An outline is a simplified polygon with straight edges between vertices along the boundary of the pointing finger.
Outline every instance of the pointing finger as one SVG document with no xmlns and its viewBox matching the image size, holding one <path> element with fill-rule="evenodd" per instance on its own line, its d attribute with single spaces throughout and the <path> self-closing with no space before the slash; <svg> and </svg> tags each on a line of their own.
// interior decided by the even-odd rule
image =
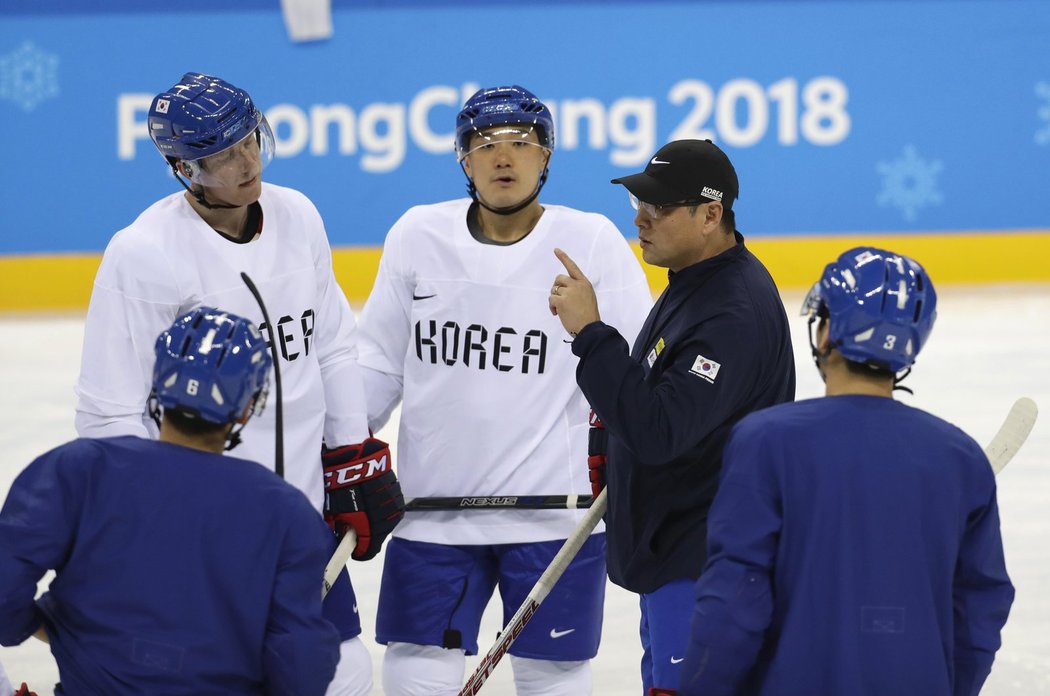
<svg viewBox="0 0 1050 696">
<path fill-rule="evenodd" d="M 567 253 L 558 248 L 554 248 L 554 252 L 556 256 L 566 269 L 571 278 L 579 280 L 586 280 L 586 277 L 580 269 Z"/>
</svg>

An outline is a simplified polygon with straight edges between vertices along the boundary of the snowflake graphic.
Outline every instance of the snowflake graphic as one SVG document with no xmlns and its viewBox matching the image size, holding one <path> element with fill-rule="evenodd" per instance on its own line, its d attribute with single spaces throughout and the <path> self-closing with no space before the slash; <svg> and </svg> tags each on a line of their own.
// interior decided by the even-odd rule
<svg viewBox="0 0 1050 696">
<path fill-rule="evenodd" d="M 937 176 L 943 167 L 940 161 L 926 161 L 919 157 L 913 144 L 904 147 L 903 155 L 891 162 L 878 162 L 877 171 L 883 176 L 883 189 L 876 199 L 881 206 L 891 205 L 901 210 L 906 220 L 911 221 L 915 220 L 918 210 L 926 206 L 940 204 L 943 198 L 937 187 Z"/>
<path fill-rule="evenodd" d="M 0 57 L 0 98 L 12 100 L 25 111 L 30 112 L 41 102 L 49 98 L 56 97 L 59 93 L 56 73 L 59 61 L 57 56 L 42 51 L 28 41 L 15 51 Z"/>
<path fill-rule="evenodd" d="M 1037 114 L 1039 118 L 1045 125 L 1035 133 L 1035 141 L 1038 145 L 1045 146 L 1050 144 L 1050 83 L 1042 82 L 1038 82 L 1035 87 L 1036 96 L 1044 102 L 1037 109 Z"/>
</svg>

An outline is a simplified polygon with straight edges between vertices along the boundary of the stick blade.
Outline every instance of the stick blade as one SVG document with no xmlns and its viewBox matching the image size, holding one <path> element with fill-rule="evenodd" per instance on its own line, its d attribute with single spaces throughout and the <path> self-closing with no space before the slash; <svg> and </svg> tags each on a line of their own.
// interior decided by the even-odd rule
<svg viewBox="0 0 1050 696">
<path fill-rule="evenodd" d="M 998 474 L 1010 461 L 1024 443 L 1034 426 L 1038 413 L 1038 408 L 1034 401 L 1027 397 L 1021 397 L 1014 403 L 1003 424 L 985 449 L 985 453 L 990 461 L 994 472 Z"/>
</svg>

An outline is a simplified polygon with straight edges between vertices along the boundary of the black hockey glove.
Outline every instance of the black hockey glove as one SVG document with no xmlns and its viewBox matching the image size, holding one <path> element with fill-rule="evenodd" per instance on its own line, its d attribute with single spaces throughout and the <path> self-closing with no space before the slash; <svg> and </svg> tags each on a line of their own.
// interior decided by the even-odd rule
<svg viewBox="0 0 1050 696">
<path fill-rule="evenodd" d="M 606 486 L 607 482 L 607 432 L 593 408 L 590 412 L 590 423 L 588 449 L 588 459 L 589 475 L 593 497 L 596 498 Z"/>
<path fill-rule="evenodd" d="M 358 538 L 356 546 L 351 556 L 354 560 L 366 561 L 377 555 L 384 541 L 404 515 L 405 503 L 401 488 L 391 467 L 391 457 L 388 444 L 375 438 L 369 438 L 361 443 L 332 449 L 322 448 L 322 460 L 325 494 L 324 519 L 337 534 L 343 535 L 349 527 L 355 530 Z"/>
</svg>

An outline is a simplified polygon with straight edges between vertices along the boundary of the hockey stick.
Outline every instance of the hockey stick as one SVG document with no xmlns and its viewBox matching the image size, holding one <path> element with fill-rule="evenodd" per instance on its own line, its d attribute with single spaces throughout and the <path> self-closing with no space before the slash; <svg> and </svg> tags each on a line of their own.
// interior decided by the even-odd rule
<svg viewBox="0 0 1050 696">
<path fill-rule="evenodd" d="M 459 696 L 474 695 L 479 691 L 497 664 L 534 614 L 555 583 L 559 579 L 603 514 L 606 507 L 606 489 L 593 502 L 584 518 L 537 582 L 518 610 L 506 625 L 494 644 L 460 692 Z M 996 475 L 1006 466 L 1024 443 L 1033 427 L 1037 414 L 1037 407 L 1031 399 L 1023 397 L 1015 402 L 1000 428 L 984 451 Z"/>
<path fill-rule="evenodd" d="M 283 432 L 283 404 L 281 379 L 278 356 L 274 338 L 273 327 L 270 321 L 265 305 L 257 288 L 251 279 L 244 271 L 239 274 L 259 306 L 270 337 L 268 342 L 273 365 L 275 381 L 275 446 L 274 469 L 278 476 L 284 479 Z"/>
<path fill-rule="evenodd" d="M 606 490 L 603 488 L 571 535 L 565 542 L 534 586 L 520 607 L 501 632 L 499 637 L 460 692 L 459 696 L 477 693 L 508 649 L 524 628 L 578 552 L 604 514 L 606 507 Z"/>
<path fill-rule="evenodd" d="M 1038 409 L 1034 401 L 1027 397 L 1020 397 L 1013 405 L 1005 420 L 992 440 L 984 450 L 992 466 L 994 473 L 998 474 L 1011 460 L 1026 440 L 1033 427 L 1038 414 Z"/>
<path fill-rule="evenodd" d="M 339 575 L 345 567 L 348 560 L 357 542 L 357 533 L 350 527 L 344 534 L 340 542 L 326 566 L 324 571 L 322 591 L 322 600 L 328 594 Z"/>
<path fill-rule="evenodd" d="M 474 496 L 422 497 L 406 500 L 406 511 L 449 511 L 471 509 L 586 509 L 592 506 L 593 498 L 589 495 L 530 495 L 526 496 Z"/>
<path fill-rule="evenodd" d="M 465 497 L 438 497 L 409 499 L 406 503 L 406 511 L 425 511 L 475 509 L 584 509 L 593 507 L 592 496 L 580 495 L 564 495 L 560 496 L 487 496 Z M 339 573 L 345 566 L 356 544 L 356 533 L 351 529 L 345 533 L 324 570 L 322 598 L 327 595 Z"/>
<path fill-rule="evenodd" d="M 277 351 L 273 335 L 272 325 L 260 293 L 251 279 L 245 272 L 241 272 L 241 277 L 254 297 L 261 311 L 270 336 L 269 346 L 275 375 L 275 396 L 276 400 L 275 423 L 275 471 L 283 480 L 284 476 L 283 437 L 283 404 L 281 379 Z M 338 576 L 345 566 L 356 544 L 358 534 L 352 529 L 347 529 L 324 570 L 322 589 L 322 599 L 327 595 Z"/>
</svg>

